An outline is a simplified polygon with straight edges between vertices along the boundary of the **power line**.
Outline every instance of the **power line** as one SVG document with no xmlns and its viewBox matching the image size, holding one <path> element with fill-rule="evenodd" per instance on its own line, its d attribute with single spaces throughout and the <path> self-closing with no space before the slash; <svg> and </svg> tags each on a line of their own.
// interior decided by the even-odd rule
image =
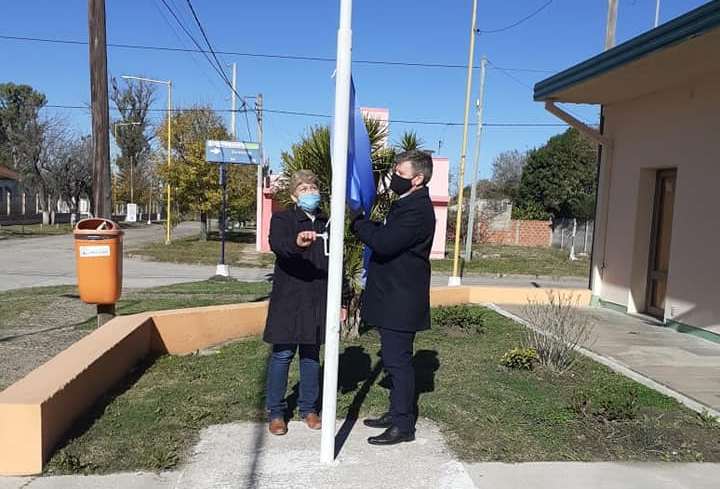
<svg viewBox="0 0 720 489">
<path fill-rule="evenodd" d="M 200 51 L 202 51 L 205 58 L 212 67 L 213 67 L 220 77 L 224 79 L 222 71 L 217 68 L 209 57 L 207 52 L 203 51 L 201 46 L 195 38 L 189 31 L 185 25 L 181 20 L 173 8 L 168 4 L 166 0 L 160 0 L 165 7 L 168 11 L 173 17 L 178 25 L 183 31 L 190 39 Z"/>
<path fill-rule="evenodd" d="M 488 63 L 493 66 L 506 76 L 520 85 L 528 89 L 532 92 L 534 91 L 534 88 L 530 85 L 521 80 L 506 70 L 493 64 L 492 61 L 488 60 Z M 583 122 L 588 125 L 592 125 L 585 121 L 582 117 L 566 108 L 565 110 L 569 113 L 573 115 L 579 120 Z"/>
<path fill-rule="evenodd" d="M 491 34 L 503 32 L 511 29 L 518 26 L 536 16 L 551 4 L 553 3 L 553 0 L 549 0 L 535 11 L 519 20 L 509 25 L 502 28 L 491 30 L 486 30 L 476 29 L 476 33 L 481 34 Z"/>
<path fill-rule="evenodd" d="M 263 112 L 284 115 L 307 117 L 327 119 L 332 119 L 331 115 L 327 114 L 279 109 L 263 108 Z M 522 123 L 510 122 L 508 123 L 484 123 L 483 127 L 567 127 L 567 124 L 561 123 Z M 397 119 L 391 119 L 389 123 L 406 124 L 429 125 L 447 126 L 449 127 L 458 126 L 462 126 L 464 122 Z M 210 110 L 214 112 L 227 113 L 232 112 L 232 109 L 198 108 L 176 108 L 171 109 L 172 112 L 184 112 L 203 111 Z M 43 108 L 78 110 L 89 110 L 89 106 L 77 105 L 49 104 Z M 235 110 L 241 113 L 255 112 L 255 109 L 246 108 Z M 147 109 L 151 112 L 167 113 L 167 109 Z M 118 111 L 115 107 L 110 109 L 114 111 Z M 475 123 L 470 123 L 470 125 L 475 125 Z"/>
<path fill-rule="evenodd" d="M 226 83 L 230 84 L 234 92 L 235 88 L 232 85 L 231 81 L 228 78 L 223 68 L 223 65 L 218 58 L 208 37 L 202 24 L 199 19 L 195 10 L 190 0 L 186 0 L 195 21 L 200 30 L 201 34 L 203 37 L 211 54 L 217 65 Z"/>
<path fill-rule="evenodd" d="M 328 57 L 245 52 L 244 52 L 216 50 L 215 54 L 242 57 L 303 61 L 325 62 L 334 63 L 336 58 Z M 359 64 L 440 69 L 466 69 L 468 65 L 424 62 L 405 62 L 401 61 L 354 59 L 352 64 Z M 123 43 L 107 43 L 108 47 L 122 49 L 145 50 L 168 52 L 211 54 L 208 50 L 201 48 L 196 49 L 179 47 Z M 0 39 L 13 41 L 36 42 L 66 45 L 76 45 L 87 46 L 87 41 L 20 36 L 0 35 Z M 559 70 L 551 70 L 517 67 L 503 67 L 506 71 L 555 74 Z"/>
<path fill-rule="evenodd" d="M 200 52 L 202 52 L 208 62 L 214 69 L 224 83 L 230 87 L 233 92 L 240 98 L 242 99 L 230 82 L 220 64 L 215 65 L 208 55 L 208 51 L 204 50 L 200 44 L 190 32 L 181 20 L 173 8 L 168 4 L 166 0 L 160 0 L 168 10 L 181 28 L 190 39 Z"/>
</svg>

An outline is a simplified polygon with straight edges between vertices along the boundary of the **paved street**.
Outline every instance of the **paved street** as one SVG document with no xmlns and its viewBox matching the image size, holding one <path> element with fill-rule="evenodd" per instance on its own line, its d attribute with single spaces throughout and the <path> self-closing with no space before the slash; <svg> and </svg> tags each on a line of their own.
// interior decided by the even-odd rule
<svg viewBox="0 0 720 489">
<path fill-rule="evenodd" d="M 76 283 L 72 235 L 10 240 L 0 242 L 0 291 L 20 288 L 70 284 Z M 140 288 L 207 279 L 215 274 L 215 267 L 154 262 L 125 258 L 124 263 L 124 271 L 123 286 L 130 288 Z M 152 226 L 125 230 L 124 244 L 127 249 L 148 242 L 163 240 L 163 226 L 153 225 Z M 248 269 L 233 269 L 233 276 L 241 280 L 255 281 L 264 279 L 268 271 L 249 267 Z M 199 233 L 199 223 L 187 222 L 179 225 L 174 231 L 174 237 L 178 238 Z"/>
<path fill-rule="evenodd" d="M 73 239 L 71 235 L 8 240 L 0 242 L 0 291 L 28 287 L 75 284 L 75 261 L 73 251 Z M 204 280 L 215 274 L 215 266 L 166 263 L 147 261 L 137 258 L 125 258 L 123 284 L 127 288 L 141 288 L 167 285 L 184 282 Z M 467 275 L 462 282 L 466 285 L 480 285 L 538 287 L 548 288 L 557 287 L 583 288 L 587 286 L 586 278 L 560 278 L 521 276 Z M 164 233 L 162 226 L 154 225 L 149 227 L 134 228 L 125 230 L 124 245 L 127 249 L 149 242 L 163 240 Z M 231 277 L 245 281 L 265 281 L 272 269 L 230 267 Z M 199 222 L 185 222 L 174 229 L 174 237 L 179 238 L 199 233 Z M 445 286 L 448 282 L 448 273 L 433 274 L 432 286 Z"/>
</svg>

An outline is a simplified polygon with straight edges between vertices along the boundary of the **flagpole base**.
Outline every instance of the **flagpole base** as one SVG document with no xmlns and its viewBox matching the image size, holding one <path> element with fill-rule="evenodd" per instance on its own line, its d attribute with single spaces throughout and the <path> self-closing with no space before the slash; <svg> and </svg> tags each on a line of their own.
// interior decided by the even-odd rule
<svg viewBox="0 0 720 489">
<path fill-rule="evenodd" d="M 214 274 L 224 277 L 229 277 L 229 265 L 224 265 L 218 264 L 216 267 L 216 273 Z"/>
<path fill-rule="evenodd" d="M 462 285 L 462 278 L 458 276 L 450 276 L 448 282 L 448 286 L 453 287 L 457 287 Z"/>
</svg>

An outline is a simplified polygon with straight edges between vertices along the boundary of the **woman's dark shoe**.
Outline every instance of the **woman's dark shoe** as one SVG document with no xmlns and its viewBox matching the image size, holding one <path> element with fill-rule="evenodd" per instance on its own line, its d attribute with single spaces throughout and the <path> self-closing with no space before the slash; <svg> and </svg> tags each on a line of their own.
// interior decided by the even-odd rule
<svg viewBox="0 0 720 489">
<path fill-rule="evenodd" d="M 386 429 L 392 427 L 392 418 L 390 413 L 386 413 L 378 418 L 368 418 L 363 421 L 364 425 L 373 428 L 381 428 Z"/>
<path fill-rule="evenodd" d="M 414 433 L 403 433 L 398 428 L 393 426 L 378 436 L 368 438 L 368 443 L 372 445 L 393 445 L 405 442 L 410 442 L 415 440 L 415 436 Z"/>
</svg>

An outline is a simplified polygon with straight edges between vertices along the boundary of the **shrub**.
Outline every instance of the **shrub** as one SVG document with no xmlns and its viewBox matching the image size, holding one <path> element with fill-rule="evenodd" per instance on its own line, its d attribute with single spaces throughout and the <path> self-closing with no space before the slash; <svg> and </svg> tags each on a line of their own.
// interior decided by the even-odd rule
<svg viewBox="0 0 720 489">
<path fill-rule="evenodd" d="M 535 364 L 538 360 L 537 352 L 534 348 L 524 347 L 517 347 L 510 350 L 503 355 L 500 361 L 500 365 L 510 368 L 528 370 L 532 370 Z"/>
<path fill-rule="evenodd" d="M 593 325 L 589 319 L 580 309 L 579 297 L 572 294 L 549 291 L 547 303 L 530 300 L 524 309 L 523 314 L 529 326 L 525 337 L 526 345 L 535 349 L 540 363 L 560 373 L 570 368 L 577 359 L 577 348 L 592 343 L 593 335 Z"/>
<path fill-rule="evenodd" d="M 587 417 L 593 417 L 603 421 L 625 421 L 635 419 L 638 413 L 639 408 L 638 399 L 638 394 L 636 389 L 632 389 L 627 391 L 608 388 L 595 391 L 590 391 L 582 389 L 578 389 L 573 393 L 571 401 L 571 408 L 576 414 Z"/>
<path fill-rule="evenodd" d="M 445 306 L 432 309 L 432 322 L 433 326 L 452 331 L 467 333 L 476 333 L 481 332 L 485 319 L 485 313 L 483 309 L 478 307 L 458 306 Z"/>
</svg>

